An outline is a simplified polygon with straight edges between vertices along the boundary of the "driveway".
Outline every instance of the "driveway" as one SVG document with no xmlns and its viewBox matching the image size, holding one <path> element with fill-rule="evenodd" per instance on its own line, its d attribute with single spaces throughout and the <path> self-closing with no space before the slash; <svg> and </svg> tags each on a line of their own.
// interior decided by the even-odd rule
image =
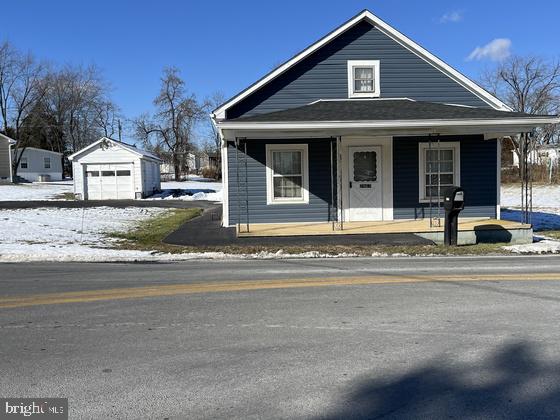
<svg viewBox="0 0 560 420">
<path fill-rule="evenodd" d="M 104 207 L 122 208 L 127 207 L 141 207 L 145 208 L 149 207 L 168 208 L 202 208 L 204 209 L 214 207 L 216 203 L 200 200 L 189 201 L 185 200 L 151 200 L 146 200 L 57 200 L 25 201 L 0 201 L 0 209 L 22 209 L 45 208 L 81 208 Z"/>
</svg>

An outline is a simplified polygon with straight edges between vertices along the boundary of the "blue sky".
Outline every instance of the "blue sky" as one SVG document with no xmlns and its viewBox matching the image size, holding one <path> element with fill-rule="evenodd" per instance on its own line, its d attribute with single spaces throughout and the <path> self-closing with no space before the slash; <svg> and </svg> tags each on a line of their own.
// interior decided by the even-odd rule
<svg viewBox="0 0 560 420">
<path fill-rule="evenodd" d="M 201 98 L 220 90 L 228 97 L 238 92 L 280 63 L 318 39 L 360 11 L 366 8 L 474 80 L 483 68 L 495 64 L 494 60 L 509 53 L 522 54 L 535 54 L 556 58 L 560 57 L 558 26 L 560 1 L 501 1 L 385 0 L 381 1 L 339 0 L 221 1 L 178 1 L 163 0 L 109 1 L 29 0 L 2 2 L 2 14 L 7 17 L 0 27 L 0 40 L 8 39 L 18 48 L 31 51 L 38 57 L 58 63 L 97 64 L 114 88 L 112 96 L 129 118 L 151 109 L 151 100 L 157 94 L 162 67 L 173 65 L 180 68 L 190 90 Z"/>
</svg>

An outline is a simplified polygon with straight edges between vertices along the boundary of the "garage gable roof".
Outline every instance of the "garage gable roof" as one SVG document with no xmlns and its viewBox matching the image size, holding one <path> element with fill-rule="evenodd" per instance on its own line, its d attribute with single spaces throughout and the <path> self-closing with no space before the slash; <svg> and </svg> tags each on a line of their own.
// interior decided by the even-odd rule
<svg viewBox="0 0 560 420">
<path fill-rule="evenodd" d="M 102 138 L 69 156 L 68 159 L 72 161 L 78 156 L 85 154 L 94 149 L 98 145 L 104 142 L 108 142 L 114 145 L 130 152 L 140 157 L 162 162 L 162 159 L 154 154 L 144 150 L 136 148 L 137 147 L 106 137 L 102 137 Z"/>
<path fill-rule="evenodd" d="M 316 51 L 320 48 L 360 22 L 365 21 L 370 23 L 383 33 L 431 65 L 475 95 L 495 109 L 499 110 L 512 111 L 510 107 L 486 90 L 455 69 L 385 22 L 368 10 L 364 10 L 328 34 L 293 57 L 242 91 L 214 110 L 211 116 L 216 120 L 222 120 L 226 118 L 226 111 L 231 107 L 273 80 Z"/>
</svg>

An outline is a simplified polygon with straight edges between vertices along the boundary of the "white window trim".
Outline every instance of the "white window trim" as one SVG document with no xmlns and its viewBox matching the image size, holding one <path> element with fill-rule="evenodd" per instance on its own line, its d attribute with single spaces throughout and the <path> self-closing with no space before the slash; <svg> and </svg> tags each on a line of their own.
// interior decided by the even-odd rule
<svg viewBox="0 0 560 420">
<path fill-rule="evenodd" d="M 425 197 L 425 170 L 424 172 L 425 164 L 425 150 L 429 150 L 429 143 L 425 142 L 421 142 L 419 145 L 419 203 L 429 203 L 430 199 Z M 454 151 L 454 168 L 453 172 L 455 185 L 459 186 L 461 185 L 460 174 L 460 142 L 440 142 L 439 147 L 442 149 L 447 149 L 452 148 Z M 438 144 L 435 140 L 432 144 L 432 149 L 438 149 Z M 431 202 L 442 202 L 441 198 L 433 198 Z"/>
<path fill-rule="evenodd" d="M 308 144 L 266 144 L 266 174 L 267 196 L 267 205 L 286 204 L 309 204 L 309 187 L 308 183 L 309 178 L 308 153 Z M 272 155 L 273 151 L 291 151 L 302 151 L 302 170 L 303 178 L 302 193 L 302 198 L 286 198 L 282 199 L 274 198 L 273 179 L 273 173 L 272 166 L 273 162 Z"/>
<path fill-rule="evenodd" d="M 44 157 L 43 159 L 43 163 L 44 169 L 51 169 L 51 158 L 49 157 Z M 48 162 L 48 168 L 47 165 L 47 160 Z"/>
<path fill-rule="evenodd" d="M 380 97 L 380 60 L 348 60 L 347 63 L 348 91 L 348 98 L 365 98 Z M 373 92 L 354 92 L 354 67 L 369 67 L 373 68 L 374 79 L 373 82 Z"/>
</svg>

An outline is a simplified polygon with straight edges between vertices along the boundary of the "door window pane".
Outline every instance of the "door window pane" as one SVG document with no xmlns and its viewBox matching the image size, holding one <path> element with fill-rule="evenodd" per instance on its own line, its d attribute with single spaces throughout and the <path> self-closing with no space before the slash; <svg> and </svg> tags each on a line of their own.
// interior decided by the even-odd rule
<svg viewBox="0 0 560 420">
<path fill-rule="evenodd" d="M 377 171 L 376 152 L 372 151 L 362 151 L 360 152 L 354 152 L 353 157 L 353 164 L 354 170 L 353 177 L 354 181 L 361 182 L 375 182 L 377 179 Z"/>
</svg>

